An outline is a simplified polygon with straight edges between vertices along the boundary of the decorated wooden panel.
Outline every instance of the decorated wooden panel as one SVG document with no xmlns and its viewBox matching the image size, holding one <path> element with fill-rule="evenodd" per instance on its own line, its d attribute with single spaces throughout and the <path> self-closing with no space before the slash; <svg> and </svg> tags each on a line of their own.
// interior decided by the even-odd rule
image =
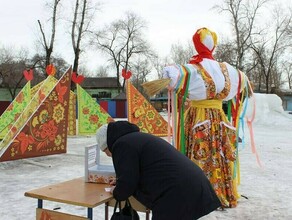
<svg viewBox="0 0 292 220">
<path fill-rule="evenodd" d="M 11 103 L 10 104 L 0 117 L 0 139 L 3 139 L 4 137 L 8 132 L 11 128 L 13 124 L 19 117 L 28 104 L 31 98 L 30 87 L 30 82 L 29 80 L 26 84 Z"/>
<path fill-rule="evenodd" d="M 54 81 L 50 75 L 44 82 L 43 84 L 33 97 L 32 97 L 30 101 L 26 107 L 18 118 L 14 123 L 9 131 L 0 143 L 0 156 L 1 156 L 13 139 L 18 133 L 20 129 L 24 126 L 27 121 L 35 111 L 52 89 L 54 85 Z"/>
<path fill-rule="evenodd" d="M 72 136 L 77 134 L 76 127 L 76 94 L 72 91 L 70 91 L 70 95 L 69 99 L 70 99 L 69 103 L 68 122 L 68 135 L 72 135 Z M 36 93 L 43 83 L 44 82 L 40 82 L 40 83 L 36 85 L 32 88 L 31 89 L 31 96 L 32 96 Z M 57 79 L 52 77 L 52 80 L 56 80 L 55 81 L 56 84 L 58 80 Z"/>
<path fill-rule="evenodd" d="M 83 135 L 94 135 L 99 127 L 114 120 L 89 94 L 83 89 L 80 85 L 76 84 L 77 88 L 78 110 L 78 134 Z"/>
<path fill-rule="evenodd" d="M 50 210 L 37 208 L 36 211 L 36 220 L 89 220 L 89 218 L 73 215 L 65 213 L 58 212 Z"/>
<path fill-rule="evenodd" d="M 138 126 L 142 132 L 149 133 L 158 136 L 167 136 L 168 134 L 168 124 L 167 122 L 157 111 L 145 98 L 128 80 L 127 83 L 127 92 L 128 114 L 128 121 Z"/>
<path fill-rule="evenodd" d="M 0 144 L 0 148 L 1 152 L 0 157 L 0 161 L 5 161 L 25 158 L 48 155 L 66 152 L 67 140 L 68 111 L 70 87 L 71 83 L 71 67 L 56 83 L 52 76 L 48 76 L 33 97 L 28 105 L 19 118 L 14 124 L 9 132 Z"/>
</svg>

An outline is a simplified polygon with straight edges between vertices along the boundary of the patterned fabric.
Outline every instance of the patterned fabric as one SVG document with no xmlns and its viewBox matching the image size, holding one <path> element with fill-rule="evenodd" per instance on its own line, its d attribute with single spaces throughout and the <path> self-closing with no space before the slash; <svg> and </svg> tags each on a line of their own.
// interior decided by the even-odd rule
<svg viewBox="0 0 292 220">
<path fill-rule="evenodd" d="M 203 169 L 212 185 L 219 199 L 224 207 L 235 207 L 237 204 L 237 197 L 236 184 L 234 184 L 233 175 L 233 163 L 236 159 L 236 128 L 231 125 L 227 119 L 221 107 L 222 105 L 222 101 L 216 100 L 204 100 L 202 101 L 192 101 L 190 107 L 187 111 L 185 117 L 185 133 L 187 150 L 186 155 Z"/>
<path fill-rule="evenodd" d="M 128 114 L 128 121 L 132 123 L 137 125 L 140 129 L 140 131 L 158 136 L 167 136 L 168 134 L 168 124 L 164 119 L 156 110 L 145 98 L 128 80 L 127 82 L 127 92 Z"/>
<path fill-rule="evenodd" d="M 205 71 L 201 65 L 197 65 L 199 71 L 202 75 L 203 80 L 207 86 L 207 100 L 196 101 L 192 101 L 190 106 L 185 115 L 185 132 L 187 151 L 187 156 L 202 168 L 212 185 L 221 203 L 225 207 L 236 207 L 238 195 L 237 192 L 236 185 L 233 178 L 233 163 L 236 159 L 236 129 L 228 120 L 222 108 L 222 101 L 228 94 L 230 90 L 230 81 L 225 64 L 221 64 L 220 66 L 225 79 L 225 87 L 221 92 L 216 94 L 215 84 L 207 71 Z"/>
<path fill-rule="evenodd" d="M 83 135 L 95 135 L 98 128 L 104 124 L 108 123 L 115 120 L 92 98 L 78 83 L 77 85 L 76 84 L 77 88 L 78 110 L 78 134 Z"/>
<path fill-rule="evenodd" d="M 48 76 L 46 80 L 42 84 L 31 100 L 31 101 L 27 107 L 22 113 L 19 118 L 14 124 L 6 137 L 0 144 L 2 148 L 1 153 L 0 161 L 5 161 L 54 154 L 66 152 L 67 140 L 68 110 L 69 97 L 71 78 L 71 69 L 69 69 L 56 84 L 55 80 L 52 76 Z"/>
<path fill-rule="evenodd" d="M 28 104 L 31 98 L 30 87 L 30 82 L 29 80 L 26 84 L 11 103 L 10 104 L 0 117 L 0 139 L 3 139 L 4 137 L 8 132 L 12 126 L 13 123 L 17 120 L 21 113 L 26 107 Z"/>
</svg>

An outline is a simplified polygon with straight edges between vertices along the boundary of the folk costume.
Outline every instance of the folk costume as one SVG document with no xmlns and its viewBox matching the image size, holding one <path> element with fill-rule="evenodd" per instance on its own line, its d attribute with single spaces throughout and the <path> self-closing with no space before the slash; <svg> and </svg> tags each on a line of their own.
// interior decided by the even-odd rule
<svg viewBox="0 0 292 220">
<path fill-rule="evenodd" d="M 200 166 L 211 183 L 223 207 L 236 207 L 238 198 L 237 185 L 234 177 L 236 172 L 235 168 L 237 156 L 236 150 L 237 138 L 237 127 L 243 101 L 243 98 L 247 95 L 249 84 L 247 76 L 227 63 L 220 63 L 214 60 L 212 53 L 217 43 L 217 37 L 215 33 L 206 28 L 202 28 L 197 31 L 193 37 L 193 41 L 198 54 L 190 59 L 189 64 L 183 65 L 172 65 L 164 68 L 164 78 L 171 78 L 169 88 L 172 93 L 172 109 L 173 114 L 177 114 L 172 121 L 174 130 L 173 133 L 174 144 L 177 148 L 194 162 Z M 233 123 L 228 120 L 222 108 L 222 102 L 233 99 L 235 96 L 238 100 L 238 105 L 236 109 L 237 116 L 233 117 Z M 184 110 L 184 103 L 187 98 L 190 100 L 189 107 Z"/>
</svg>

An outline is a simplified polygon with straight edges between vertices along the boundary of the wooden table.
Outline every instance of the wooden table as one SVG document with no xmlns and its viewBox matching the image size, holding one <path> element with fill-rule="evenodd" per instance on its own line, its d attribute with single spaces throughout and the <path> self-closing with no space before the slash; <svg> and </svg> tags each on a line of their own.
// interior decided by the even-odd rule
<svg viewBox="0 0 292 220">
<path fill-rule="evenodd" d="M 74 205 L 78 206 L 87 207 L 87 218 L 91 220 L 93 219 L 93 208 L 100 205 L 108 202 L 114 198 L 111 193 L 105 191 L 105 187 L 109 187 L 108 185 L 104 184 L 90 183 L 86 183 L 83 177 L 75 179 L 47 186 L 26 192 L 25 191 L 25 196 L 34 198 L 38 199 L 38 203 L 37 207 L 42 210 L 43 206 L 43 200 L 45 200 L 63 203 Z M 86 218 L 77 218 L 75 219 L 86 219 Z"/>
</svg>

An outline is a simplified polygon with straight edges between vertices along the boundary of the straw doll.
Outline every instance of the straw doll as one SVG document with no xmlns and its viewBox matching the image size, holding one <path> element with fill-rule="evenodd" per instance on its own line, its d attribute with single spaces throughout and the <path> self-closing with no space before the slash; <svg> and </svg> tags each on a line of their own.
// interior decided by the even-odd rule
<svg viewBox="0 0 292 220">
<path fill-rule="evenodd" d="M 251 92 L 247 76 L 242 72 L 236 69 L 226 62 L 220 63 L 215 60 L 212 54 L 217 44 L 217 37 L 215 33 L 205 27 L 197 30 L 193 37 L 194 46 L 198 54 L 192 57 L 187 65 L 173 65 L 164 67 L 164 78 L 170 79 L 169 88 L 172 94 L 172 108 L 173 120 L 173 138 L 175 147 L 182 152 L 194 162 L 200 166 L 211 183 L 223 207 L 236 207 L 239 196 L 237 190 L 237 184 L 234 177 L 236 173 L 237 157 L 237 128 L 245 97 L 249 96 Z M 232 110 L 233 114 L 231 120 L 228 120 L 222 108 L 222 102 L 227 101 L 232 99 L 235 101 Z M 183 109 L 186 100 L 189 100 L 189 108 Z"/>
</svg>

